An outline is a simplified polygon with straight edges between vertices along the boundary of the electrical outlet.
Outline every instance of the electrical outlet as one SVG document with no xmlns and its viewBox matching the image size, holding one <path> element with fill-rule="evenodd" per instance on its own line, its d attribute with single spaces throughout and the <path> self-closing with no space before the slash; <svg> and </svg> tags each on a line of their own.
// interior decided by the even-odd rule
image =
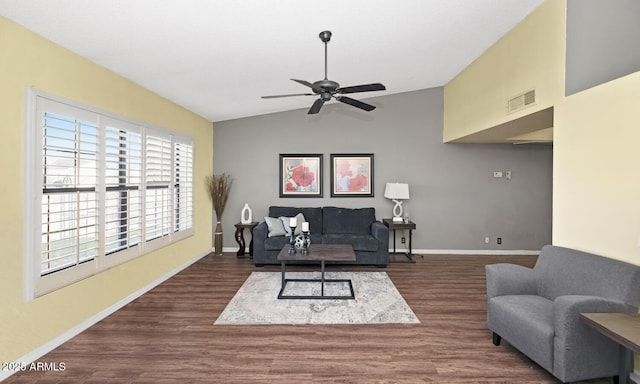
<svg viewBox="0 0 640 384">
<path fill-rule="evenodd" d="M 489 237 L 485 237 L 484 239 L 484 243 L 487 244 L 489 244 L 490 240 L 490 239 Z"/>
<path fill-rule="evenodd" d="M 503 238 L 499 237 L 497 239 L 497 244 L 502 244 L 502 239 Z"/>
<path fill-rule="evenodd" d="M 503 177 L 503 173 L 500 171 L 494 171 L 493 173 L 493 177 L 496 178 L 501 178 Z"/>
<path fill-rule="evenodd" d="M 401 239 L 401 243 L 404 244 L 406 243 L 406 238 L 403 236 Z"/>
</svg>

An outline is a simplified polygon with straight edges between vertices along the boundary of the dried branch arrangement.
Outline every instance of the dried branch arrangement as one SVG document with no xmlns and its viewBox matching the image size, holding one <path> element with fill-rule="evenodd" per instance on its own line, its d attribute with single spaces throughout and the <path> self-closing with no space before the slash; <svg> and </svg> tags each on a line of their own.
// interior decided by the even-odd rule
<svg viewBox="0 0 640 384">
<path fill-rule="evenodd" d="M 218 175 L 214 174 L 206 177 L 206 182 L 210 198 L 213 204 L 217 219 L 219 222 L 222 215 L 229 196 L 229 193 L 232 182 L 231 176 L 225 173 L 223 173 Z"/>
</svg>

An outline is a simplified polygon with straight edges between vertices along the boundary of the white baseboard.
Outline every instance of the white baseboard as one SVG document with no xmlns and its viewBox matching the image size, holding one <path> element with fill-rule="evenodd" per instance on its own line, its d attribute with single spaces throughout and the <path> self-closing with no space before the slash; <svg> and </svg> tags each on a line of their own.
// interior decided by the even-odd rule
<svg viewBox="0 0 640 384">
<path fill-rule="evenodd" d="M 28 365 L 45 355 L 90 327 L 118 310 L 173 276 L 212 252 L 214 249 L 209 249 L 198 255 L 181 265 L 119 301 L 84 321 L 39 347 L 14 361 L 24 363 Z M 14 374 L 14 371 L 0 370 L 0 382 Z"/>
<path fill-rule="evenodd" d="M 634 383 L 639 384 L 640 384 L 640 371 L 635 371 L 630 374 L 630 378 Z"/>
<path fill-rule="evenodd" d="M 445 250 L 437 249 L 412 249 L 412 254 L 437 255 L 539 255 L 540 250 L 502 250 L 504 249 L 496 250 L 463 250 L 455 249 L 451 250 L 443 249 Z M 407 250 L 400 250 L 396 249 L 397 251 L 402 252 Z M 392 249 L 388 251 L 392 253 Z"/>
<path fill-rule="evenodd" d="M 444 249 L 412 249 L 412 254 L 420 254 L 427 255 L 431 254 L 436 255 L 539 255 L 540 250 L 502 250 L 504 249 L 497 250 L 474 250 Z M 238 251 L 238 247 L 223 247 L 223 252 L 232 252 L 234 253 Z M 406 252 L 406 249 L 395 248 L 397 252 Z M 249 251 L 247 247 L 245 251 L 247 255 Z M 389 249 L 389 252 L 393 252 L 393 249 Z"/>
</svg>

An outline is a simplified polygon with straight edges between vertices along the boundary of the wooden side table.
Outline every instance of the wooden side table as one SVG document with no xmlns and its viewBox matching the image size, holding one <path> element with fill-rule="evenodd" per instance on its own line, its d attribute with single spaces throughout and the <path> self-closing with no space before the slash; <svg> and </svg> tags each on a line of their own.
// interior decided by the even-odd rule
<svg viewBox="0 0 640 384">
<path fill-rule="evenodd" d="M 235 225 L 236 229 L 235 234 L 235 238 L 239 246 L 239 249 L 236 254 L 238 258 L 245 255 L 245 245 L 246 245 L 244 237 L 244 229 L 247 228 L 249 229 L 251 236 L 251 240 L 249 246 L 249 255 L 251 259 L 253 255 L 253 232 L 254 228 L 258 225 L 258 222 L 251 222 L 247 224 L 237 223 Z"/>
<path fill-rule="evenodd" d="M 633 356 L 632 351 L 640 354 L 640 314 L 614 313 L 582 313 L 581 318 L 587 325 L 614 341 L 620 345 L 619 370 L 619 384 L 625 384 L 629 382 L 629 376 L 633 369 Z"/>
<path fill-rule="evenodd" d="M 394 222 L 393 219 L 383 219 L 383 224 L 393 231 L 393 250 L 392 254 L 397 255 L 402 255 L 406 256 L 407 260 L 399 261 L 390 259 L 389 262 L 404 262 L 415 263 L 412 252 L 412 231 L 416 229 L 416 225 L 413 221 L 405 222 Z M 404 230 L 409 229 L 409 248 L 407 253 L 401 252 L 396 252 L 396 230 Z"/>
</svg>

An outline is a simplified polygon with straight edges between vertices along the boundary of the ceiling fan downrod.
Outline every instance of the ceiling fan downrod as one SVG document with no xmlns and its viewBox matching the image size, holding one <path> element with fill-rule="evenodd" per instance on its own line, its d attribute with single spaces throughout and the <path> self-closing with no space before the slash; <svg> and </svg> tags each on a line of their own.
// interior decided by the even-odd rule
<svg viewBox="0 0 640 384">
<path fill-rule="evenodd" d="M 319 35 L 319 36 L 321 40 L 324 44 L 325 62 L 325 68 L 324 79 L 328 81 L 328 77 L 327 62 L 328 64 L 327 56 L 328 48 L 327 50 L 328 44 L 329 40 L 330 41 L 332 34 L 330 31 L 322 31 Z"/>
</svg>

